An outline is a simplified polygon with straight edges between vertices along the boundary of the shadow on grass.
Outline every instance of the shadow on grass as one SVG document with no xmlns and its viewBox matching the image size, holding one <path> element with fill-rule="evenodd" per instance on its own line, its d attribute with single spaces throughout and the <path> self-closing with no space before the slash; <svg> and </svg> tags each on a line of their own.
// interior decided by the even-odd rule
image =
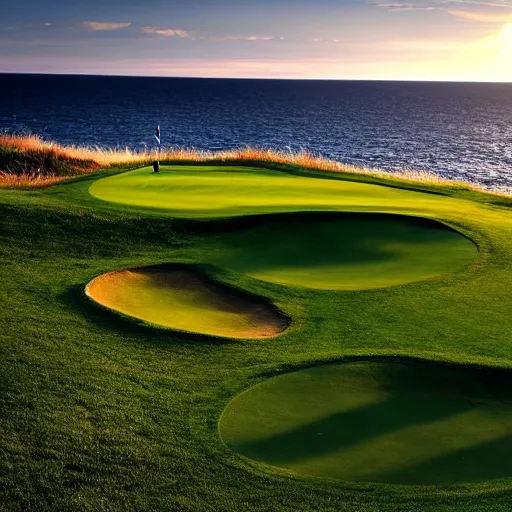
<svg viewBox="0 0 512 512">
<path fill-rule="evenodd" d="M 426 484 L 430 485 L 480 481 L 512 477 L 512 434 L 490 441 L 481 443 L 477 445 L 440 456 L 413 466 L 407 467 L 397 471 L 389 472 L 383 472 L 375 476 L 376 480 L 385 481 L 391 483 Z"/>
<path fill-rule="evenodd" d="M 377 282 L 379 287 L 405 283 L 460 270 L 477 258 L 477 248 L 467 237 L 438 222 L 406 216 L 383 214 L 337 214 L 325 213 L 318 215 L 307 212 L 265 217 L 266 222 L 249 227 L 251 221 L 247 219 L 247 227 L 237 232 L 219 236 L 215 241 L 215 251 L 207 243 L 203 247 L 208 263 L 239 273 L 246 274 L 266 281 L 316 287 L 318 283 L 324 282 L 328 288 L 347 287 L 366 288 Z"/>
<path fill-rule="evenodd" d="M 310 367 L 310 380 L 296 392 L 306 394 L 303 406 L 300 399 L 290 410 L 298 407 L 302 414 L 308 413 L 303 408 L 315 406 L 309 395 L 309 388 L 317 400 L 336 400 L 351 392 L 346 383 L 357 383 L 356 389 L 365 390 L 372 402 L 346 411 L 334 413 L 306 424 L 296 423 L 294 427 L 250 442 L 230 443 L 233 449 L 248 457 L 274 465 L 304 471 L 308 468 L 315 474 L 337 478 L 411 485 L 449 484 L 512 477 L 512 434 L 506 434 L 511 422 L 510 370 L 445 364 L 422 361 L 397 360 L 392 358 L 357 358 L 337 364 L 344 374 L 343 386 L 332 388 L 332 393 L 314 395 L 315 379 L 321 375 L 322 365 Z M 272 407 L 279 412 L 268 417 L 268 421 L 276 421 L 272 428 L 279 428 L 282 413 L 275 402 Z M 262 416 L 256 423 L 266 425 L 267 417 Z M 273 392 L 270 388 L 265 400 L 272 400 Z M 246 425 L 257 433 L 258 425 Z M 286 412 L 287 406 L 283 401 L 282 407 Z"/>
<path fill-rule="evenodd" d="M 335 414 L 284 433 L 249 443 L 237 445 L 235 449 L 248 456 L 276 464 L 288 464 L 335 452 L 401 429 L 415 425 L 419 425 L 447 418 L 461 413 L 471 408 L 470 403 L 449 399 L 421 400 L 417 394 L 393 396 L 382 402 Z"/>
</svg>

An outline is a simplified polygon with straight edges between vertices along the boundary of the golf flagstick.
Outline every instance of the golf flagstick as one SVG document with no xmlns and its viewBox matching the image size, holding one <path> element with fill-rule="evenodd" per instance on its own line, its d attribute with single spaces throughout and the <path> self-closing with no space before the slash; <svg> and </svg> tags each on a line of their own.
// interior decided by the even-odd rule
<svg viewBox="0 0 512 512">
<path fill-rule="evenodd" d="M 158 159 L 153 162 L 153 172 L 155 173 L 159 172 L 159 167 L 160 165 L 159 160 L 161 156 L 161 134 L 160 125 L 157 125 L 155 132 L 155 138 L 158 144 L 159 149 L 158 150 Z"/>
</svg>

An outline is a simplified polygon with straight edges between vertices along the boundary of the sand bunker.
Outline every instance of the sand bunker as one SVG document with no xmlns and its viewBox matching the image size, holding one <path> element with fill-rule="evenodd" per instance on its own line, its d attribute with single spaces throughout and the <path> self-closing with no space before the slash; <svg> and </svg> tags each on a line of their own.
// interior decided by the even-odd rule
<svg viewBox="0 0 512 512">
<path fill-rule="evenodd" d="M 229 403 L 221 418 L 219 426 L 221 435 L 228 446 L 245 456 L 271 465 L 286 468 L 302 475 L 348 480 L 405 484 L 444 484 L 512 477 L 512 393 L 510 387 L 511 373 L 422 363 L 381 361 L 335 364 L 312 368 L 273 378 L 238 395 Z"/>
<path fill-rule="evenodd" d="M 159 326 L 196 333 L 233 338 L 264 338 L 276 336 L 289 326 L 289 320 L 275 308 L 261 300 L 217 284 L 190 268 L 182 266 L 153 266 L 108 273 L 93 280 L 86 286 L 86 292 L 89 297 L 103 306 L 128 316 Z"/>
</svg>

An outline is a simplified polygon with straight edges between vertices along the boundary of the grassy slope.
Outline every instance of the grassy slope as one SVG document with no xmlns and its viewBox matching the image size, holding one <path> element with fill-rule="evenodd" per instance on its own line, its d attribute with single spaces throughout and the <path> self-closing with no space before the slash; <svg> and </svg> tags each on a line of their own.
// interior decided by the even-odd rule
<svg viewBox="0 0 512 512">
<path fill-rule="evenodd" d="M 250 469 L 220 443 L 217 433 L 217 418 L 232 395 L 286 367 L 353 354 L 408 354 L 426 358 L 512 367 L 511 349 L 512 215 L 508 209 L 450 197 L 404 192 L 397 211 L 428 215 L 449 222 L 475 237 L 481 248 L 480 259 L 465 272 L 435 280 L 387 289 L 339 293 L 290 289 L 225 272 L 217 272 L 218 277 L 256 293 L 269 296 L 296 320 L 289 332 L 279 339 L 241 343 L 198 342 L 194 337 L 135 328 L 83 302 L 79 290 L 95 275 L 125 266 L 200 258 L 200 245 L 215 238 L 210 233 L 233 228 L 233 223 L 178 220 L 155 213 L 107 204 L 86 196 L 92 178 L 42 191 L 1 191 L 0 196 L 2 227 L 0 234 L 1 275 L 0 344 L 0 421 L 1 437 L 0 480 L 6 507 L 16 510 L 21 506 L 38 510 L 172 510 L 455 510 L 509 510 L 510 484 L 508 480 L 445 488 L 397 487 L 382 485 L 309 483 L 283 476 L 262 475 L 257 466 Z M 362 209 L 392 211 L 391 202 L 365 198 Z M 348 209 L 361 208 L 355 200 Z"/>
</svg>

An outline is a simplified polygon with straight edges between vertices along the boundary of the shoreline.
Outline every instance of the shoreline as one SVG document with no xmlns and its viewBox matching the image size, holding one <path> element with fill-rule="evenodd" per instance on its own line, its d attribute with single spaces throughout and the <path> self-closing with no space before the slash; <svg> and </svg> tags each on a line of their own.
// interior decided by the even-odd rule
<svg viewBox="0 0 512 512">
<path fill-rule="evenodd" d="M 368 178 L 387 181 L 395 181 L 398 186 L 429 185 L 436 187 L 454 187 L 505 198 L 512 198 L 512 189 L 491 188 L 468 180 L 456 180 L 442 177 L 427 171 L 406 169 L 402 171 L 388 171 L 380 169 L 346 164 L 306 151 L 278 150 L 246 147 L 241 149 L 229 150 L 209 151 L 192 148 L 178 148 L 156 152 L 139 152 L 128 149 L 116 149 L 86 146 L 65 146 L 33 135 L 25 136 L 0 135 L 0 188 L 40 188 L 52 185 L 101 170 L 145 167 L 157 159 L 163 164 L 189 163 L 198 164 L 248 164 L 289 166 L 308 171 L 326 173 L 357 178 Z"/>
</svg>

